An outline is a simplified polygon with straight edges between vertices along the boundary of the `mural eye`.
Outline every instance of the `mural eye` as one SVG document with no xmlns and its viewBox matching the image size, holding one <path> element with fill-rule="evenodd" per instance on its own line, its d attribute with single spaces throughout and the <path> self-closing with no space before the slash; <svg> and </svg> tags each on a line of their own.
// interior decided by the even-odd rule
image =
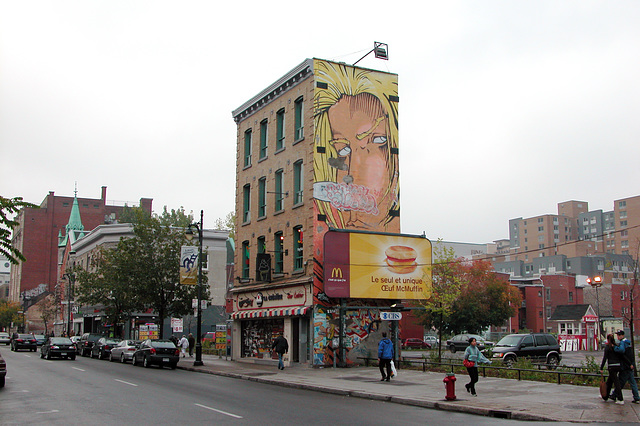
<svg viewBox="0 0 640 426">
<path fill-rule="evenodd" d="M 351 149 L 349 145 L 344 143 L 336 143 L 334 145 L 337 151 L 337 154 L 342 157 L 347 156 L 351 153 Z"/>
<path fill-rule="evenodd" d="M 375 144 L 383 144 L 387 142 L 387 137 L 385 136 L 374 136 L 371 142 Z"/>
</svg>

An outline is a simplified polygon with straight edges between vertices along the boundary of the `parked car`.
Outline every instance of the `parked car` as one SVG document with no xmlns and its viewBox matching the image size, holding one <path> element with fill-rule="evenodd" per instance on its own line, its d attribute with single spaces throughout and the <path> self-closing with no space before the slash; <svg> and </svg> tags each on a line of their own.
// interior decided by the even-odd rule
<svg viewBox="0 0 640 426">
<path fill-rule="evenodd" d="M 35 334 L 34 336 L 36 340 L 37 346 L 42 346 L 44 343 L 46 339 L 47 338 L 43 335 L 39 334 Z"/>
<path fill-rule="evenodd" d="M 11 339 L 9 334 L 5 332 L 0 332 L 0 344 L 10 345 Z"/>
<path fill-rule="evenodd" d="M 465 350 L 469 345 L 469 339 L 473 337 L 477 342 L 477 349 L 482 350 L 492 347 L 494 343 L 489 341 L 484 340 L 481 336 L 474 334 L 460 334 L 456 335 L 446 342 L 447 347 L 449 348 L 452 353 L 454 353 L 459 350 Z"/>
<path fill-rule="evenodd" d="M 402 343 L 402 348 L 405 349 L 413 348 L 424 349 L 428 349 L 432 347 L 429 344 L 418 338 L 408 338 L 403 340 Z"/>
<path fill-rule="evenodd" d="M 77 349 L 78 353 L 82 356 L 88 356 L 91 354 L 91 350 L 95 342 L 96 342 L 103 336 L 99 334 L 89 333 L 84 333 L 80 338 L 77 345 Z"/>
<path fill-rule="evenodd" d="M 551 368 L 555 368 L 560 362 L 562 358 L 559 344 L 553 335 L 545 333 L 532 333 L 530 334 L 511 334 L 503 337 L 492 349 L 494 359 L 498 359 L 508 366 L 512 365 L 521 357 L 527 358 L 533 361 L 544 362 Z"/>
<path fill-rule="evenodd" d="M 65 358 L 75 360 L 76 357 L 75 346 L 69 337 L 49 337 L 45 341 L 40 349 L 40 357 L 43 358 L 50 359 L 53 357 Z"/>
<path fill-rule="evenodd" d="M 437 348 L 439 344 L 439 339 L 435 336 L 429 335 L 427 335 L 423 337 L 423 340 L 430 345 L 431 348 Z"/>
<path fill-rule="evenodd" d="M 37 350 L 37 343 L 35 337 L 31 334 L 25 334 L 13 333 L 11 341 L 11 351 L 17 351 L 21 349 L 27 349 L 34 352 Z"/>
<path fill-rule="evenodd" d="M 132 364 L 134 366 L 141 362 L 144 367 L 149 367 L 154 364 L 162 367 L 167 364 L 171 369 L 175 369 L 179 360 L 180 351 L 172 341 L 168 340 L 155 340 L 147 339 L 142 342 L 137 350 L 133 353 Z"/>
<path fill-rule="evenodd" d="M 7 371 L 6 367 L 6 363 L 1 354 L 0 355 L 0 388 L 4 387 L 5 383 L 5 379 Z"/>
<path fill-rule="evenodd" d="M 96 341 L 92 347 L 91 352 L 91 358 L 106 359 L 109 357 L 112 348 L 116 346 L 120 341 L 120 339 L 111 338 L 107 337 L 102 337 Z"/>
<path fill-rule="evenodd" d="M 127 340 L 125 339 L 118 343 L 116 347 L 112 348 L 109 357 L 109 361 L 114 361 L 118 360 L 122 363 L 125 363 L 133 358 L 133 354 L 138 347 L 140 346 L 141 342 L 140 340 Z"/>
</svg>

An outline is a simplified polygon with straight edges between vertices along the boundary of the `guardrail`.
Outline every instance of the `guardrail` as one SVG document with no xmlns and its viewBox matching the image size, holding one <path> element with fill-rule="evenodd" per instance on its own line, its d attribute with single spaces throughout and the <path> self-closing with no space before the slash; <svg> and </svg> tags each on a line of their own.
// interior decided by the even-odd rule
<svg viewBox="0 0 640 426">
<path fill-rule="evenodd" d="M 588 368 L 571 366 L 560 366 L 553 364 L 534 364 L 539 368 L 533 369 L 503 366 L 483 365 L 478 365 L 478 369 L 481 370 L 483 377 L 487 377 L 486 370 L 505 370 L 511 372 L 516 372 L 517 380 L 522 380 L 522 373 L 543 373 L 557 376 L 557 384 L 562 384 L 562 376 L 570 376 L 592 378 L 596 379 L 602 377 L 601 373 L 583 372 Z M 422 371 L 426 373 L 428 364 L 441 367 L 449 368 L 451 373 L 455 373 L 455 368 L 467 370 L 461 362 L 440 362 L 423 359 L 424 360 L 417 360 L 401 357 L 396 367 L 399 369 L 405 364 L 422 366 Z M 378 358 L 357 357 L 365 361 L 365 366 L 369 367 L 372 360 L 377 365 Z M 582 372 L 577 371 L 582 369 Z"/>
</svg>

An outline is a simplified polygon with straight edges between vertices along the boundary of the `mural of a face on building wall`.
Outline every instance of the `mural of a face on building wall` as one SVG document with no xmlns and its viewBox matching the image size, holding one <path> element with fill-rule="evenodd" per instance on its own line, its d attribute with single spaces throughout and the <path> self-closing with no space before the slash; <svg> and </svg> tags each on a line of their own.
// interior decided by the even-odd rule
<svg viewBox="0 0 640 426">
<path fill-rule="evenodd" d="M 314 197 L 318 213 L 326 216 L 328 225 L 336 228 L 394 232 L 399 232 L 398 139 L 397 106 L 397 76 L 318 60 L 316 66 L 317 87 L 314 98 L 316 133 L 315 138 L 316 151 L 314 155 Z"/>
</svg>

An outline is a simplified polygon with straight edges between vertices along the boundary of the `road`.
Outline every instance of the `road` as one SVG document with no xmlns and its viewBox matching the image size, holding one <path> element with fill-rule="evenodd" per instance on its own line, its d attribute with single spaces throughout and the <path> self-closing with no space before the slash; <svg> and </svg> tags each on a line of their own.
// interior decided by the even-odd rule
<svg viewBox="0 0 640 426">
<path fill-rule="evenodd" d="M 80 357 L 76 360 L 43 360 L 34 352 L 11 352 L 3 347 L 1 352 L 8 365 L 7 385 L 0 391 L 0 421 L 1 425 L 76 424 L 151 424 L 168 425 L 202 423 L 207 424 L 263 424 L 267 421 L 281 425 L 348 424 L 357 425 L 422 424 L 447 425 L 456 424 L 493 425 L 510 424 L 514 421 L 449 412 L 301 390 L 181 370 L 137 367 Z"/>
</svg>

